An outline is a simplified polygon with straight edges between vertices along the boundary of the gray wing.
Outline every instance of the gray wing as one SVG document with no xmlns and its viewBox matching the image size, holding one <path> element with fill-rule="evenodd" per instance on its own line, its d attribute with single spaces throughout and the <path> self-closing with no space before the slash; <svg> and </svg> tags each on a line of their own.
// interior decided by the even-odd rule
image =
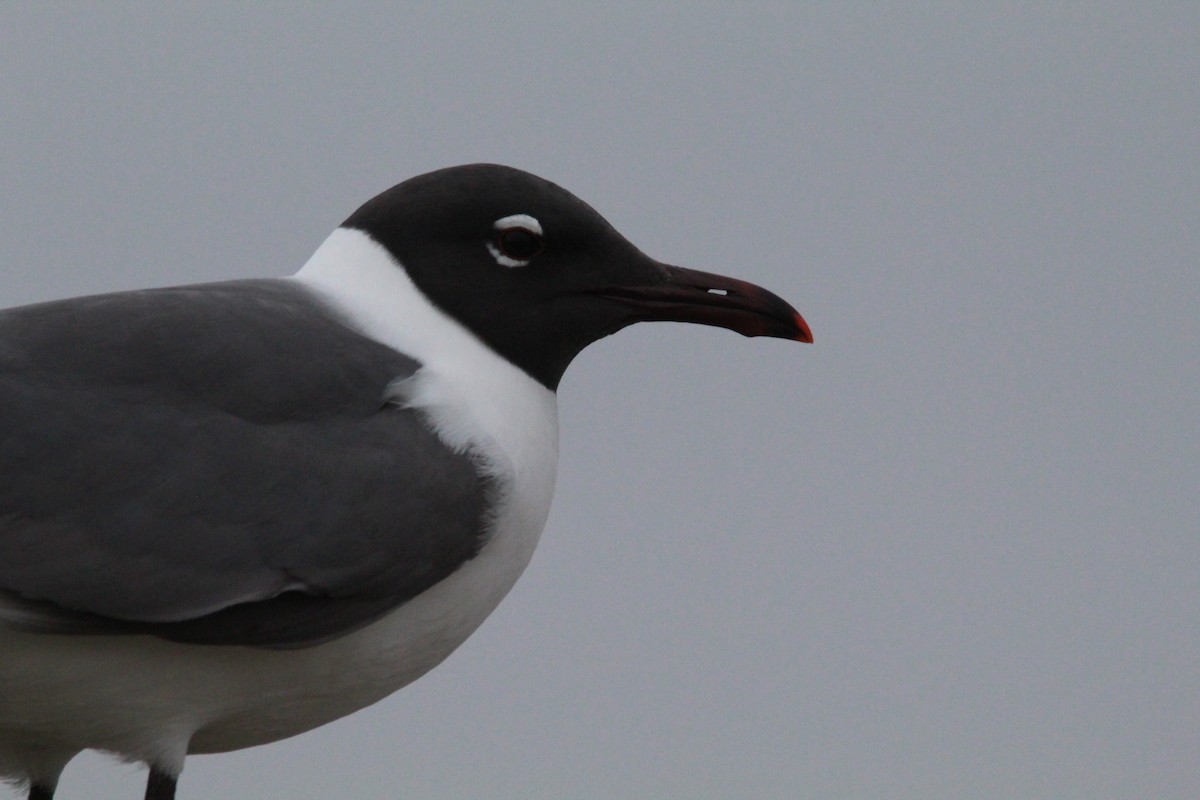
<svg viewBox="0 0 1200 800">
<path fill-rule="evenodd" d="M 180 641 L 286 647 L 318 643 L 367 624 L 443 579 L 478 552 L 491 489 L 467 453 L 450 453 L 414 412 L 384 402 L 387 385 L 416 371 L 418 363 L 345 327 L 295 282 L 275 279 L 103 295 L 0 311 L 0 621 L 50 633 L 144 632 Z"/>
</svg>

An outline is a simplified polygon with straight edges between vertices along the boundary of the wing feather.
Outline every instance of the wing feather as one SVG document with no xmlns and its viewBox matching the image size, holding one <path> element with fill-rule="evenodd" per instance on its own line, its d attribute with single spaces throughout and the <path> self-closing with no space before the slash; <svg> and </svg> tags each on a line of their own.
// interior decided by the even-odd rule
<svg viewBox="0 0 1200 800">
<path fill-rule="evenodd" d="M 420 364 L 349 329 L 293 281 L 238 282 L 115 294 L 17 308 L 0 313 L 0 621 L 46 632 L 97 633 L 144 632 L 182 641 L 293 647 L 326 640 L 367 624 L 443 579 L 478 552 L 491 489 L 467 453 L 450 453 L 415 411 L 384 402 L 388 384 L 414 374 Z"/>
</svg>

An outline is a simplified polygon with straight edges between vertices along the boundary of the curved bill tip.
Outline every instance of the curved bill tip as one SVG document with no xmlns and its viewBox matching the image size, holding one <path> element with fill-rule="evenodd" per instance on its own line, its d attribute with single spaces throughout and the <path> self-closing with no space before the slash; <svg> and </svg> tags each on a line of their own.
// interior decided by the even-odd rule
<svg viewBox="0 0 1200 800">
<path fill-rule="evenodd" d="M 795 334 L 792 338 L 796 341 L 807 343 L 813 343 L 813 336 L 810 328 L 807 323 L 799 313 L 795 313 L 792 322 L 795 328 Z"/>
</svg>

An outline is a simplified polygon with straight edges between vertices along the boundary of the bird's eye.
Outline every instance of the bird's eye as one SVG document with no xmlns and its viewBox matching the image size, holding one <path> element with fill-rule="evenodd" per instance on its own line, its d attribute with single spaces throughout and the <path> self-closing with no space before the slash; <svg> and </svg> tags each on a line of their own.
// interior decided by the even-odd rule
<svg viewBox="0 0 1200 800">
<path fill-rule="evenodd" d="M 499 265 L 507 267 L 524 267 L 537 255 L 543 251 L 545 245 L 541 226 L 538 220 L 526 214 L 516 214 L 497 220 L 493 226 L 496 232 L 494 240 L 487 243 L 488 249 Z"/>
<path fill-rule="evenodd" d="M 543 250 L 544 244 L 542 236 L 532 231 L 518 227 L 512 227 L 500 231 L 497 237 L 497 248 L 504 255 L 516 261 L 528 261 Z"/>
</svg>

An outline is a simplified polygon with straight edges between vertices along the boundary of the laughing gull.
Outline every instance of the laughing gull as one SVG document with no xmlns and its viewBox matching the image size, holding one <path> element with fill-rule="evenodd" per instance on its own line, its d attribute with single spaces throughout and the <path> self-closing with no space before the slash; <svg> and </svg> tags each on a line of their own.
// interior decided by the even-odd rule
<svg viewBox="0 0 1200 800">
<path fill-rule="evenodd" d="M 268 743 L 312 729 L 378 701 L 435 667 L 472 633 L 505 596 L 529 561 L 550 509 L 557 454 L 556 389 L 569 362 L 587 345 L 637 321 L 678 321 L 720 326 L 745 334 L 812 342 L 807 324 L 787 302 L 750 283 L 659 263 L 640 252 L 587 205 L 554 183 L 499 165 L 468 165 L 414 177 L 373 198 L 350 216 L 291 278 L 239 281 L 107 294 L 0 311 L 0 777 L 27 788 L 29 800 L 50 800 L 65 763 L 86 748 L 149 765 L 146 799 L 171 799 L 187 753 L 215 753 Z"/>
</svg>

